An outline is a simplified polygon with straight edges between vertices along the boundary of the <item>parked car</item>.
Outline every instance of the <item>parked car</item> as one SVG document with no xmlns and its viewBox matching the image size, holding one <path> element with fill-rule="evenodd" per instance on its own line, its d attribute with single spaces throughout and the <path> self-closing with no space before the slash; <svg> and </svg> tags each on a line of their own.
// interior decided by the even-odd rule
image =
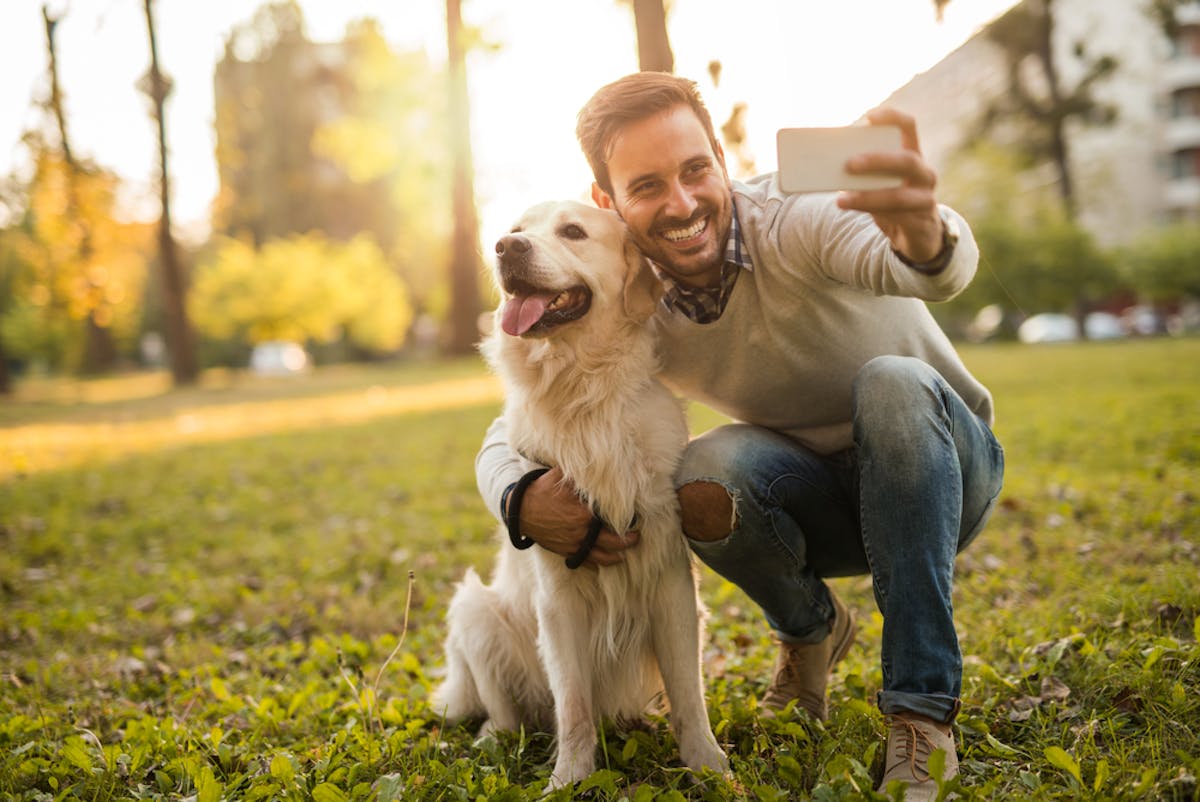
<svg viewBox="0 0 1200 802">
<path fill-rule="evenodd" d="M 294 375 L 307 371 L 310 366 L 308 355 L 302 346 L 294 342 L 282 341 L 267 341 L 253 346 L 249 365 L 252 372 L 259 375 Z"/>
<path fill-rule="evenodd" d="M 1039 343 L 1068 342 L 1079 340 L 1079 328 L 1074 318 L 1067 315 L 1054 313 L 1041 313 L 1032 316 L 1024 321 L 1018 329 L 1017 334 L 1018 338 L 1021 342 L 1030 344 Z"/>
<path fill-rule="evenodd" d="M 1127 332 L 1134 335 L 1148 336 L 1162 334 L 1166 332 L 1165 322 L 1155 309 L 1151 306 L 1145 305 L 1136 305 L 1128 308 L 1122 314 L 1122 322 Z"/>
<path fill-rule="evenodd" d="M 1088 339 L 1095 340 L 1117 339 L 1125 336 L 1126 332 L 1119 317 L 1107 312 L 1094 312 L 1087 315 L 1084 322 L 1084 330 Z"/>
</svg>

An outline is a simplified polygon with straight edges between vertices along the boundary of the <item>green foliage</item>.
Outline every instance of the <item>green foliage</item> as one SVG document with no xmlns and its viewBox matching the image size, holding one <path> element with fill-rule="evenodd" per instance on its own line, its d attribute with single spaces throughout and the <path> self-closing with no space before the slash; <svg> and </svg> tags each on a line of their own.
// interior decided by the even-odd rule
<svg viewBox="0 0 1200 802">
<path fill-rule="evenodd" d="M 0 453 L 30 430 L 29 449 L 60 450 L 51 431 L 103 437 L 107 446 L 86 464 L 54 467 L 53 455 L 29 454 L 27 471 L 0 484 L 0 799 L 534 800 L 544 793 L 553 753 L 550 735 L 525 730 L 475 742 L 473 727 L 445 727 L 426 702 L 440 671 L 444 608 L 466 565 L 486 573 L 498 541 L 474 485 L 472 459 L 498 404 L 450 399 L 435 411 L 386 410 L 345 424 L 326 416 L 338 404 L 369 410 L 381 396 L 404 391 L 426 396 L 482 375 L 476 363 L 322 370 L 298 383 L 242 385 L 106 403 L 12 402 L 5 407 Z M 1004 494 L 989 526 L 956 563 L 955 611 L 964 655 L 963 709 L 957 727 L 961 775 L 942 785 L 964 800 L 1193 799 L 1200 765 L 1200 591 L 1195 582 L 1200 556 L 1199 340 L 1152 340 L 1045 348 L 1001 346 L 965 348 L 966 363 L 995 393 L 1008 466 Z M 870 800 L 885 727 L 872 701 L 880 686 L 879 647 L 882 625 L 866 578 L 835 579 L 839 593 L 860 612 L 862 636 L 831 682 L 831 721 L 758 718 L 756 700 L 768 681 L 775 648 L 755 606 L 736 588 L 704 570 L 701 591 L 711 613 L 704 650 L 708 706 L 717 736 L 732 758 L 733 778 L 692 778 L 680 767 L 674 738 L 661 717 L 631 729 L 605 721 L 599 771 L 586 782 L 595 800 Z M 194 442 L 181 424 L 236 410 L 251 432 L 224 441 Z M 284 401 L 311 407 L 311 414 L 286 432 L 273 428 Z M 162 420 L 152 449 L 128 433 Z M 692 407 L 693 430 L 722 421 L 708 409 Z M 89 398 L 91 384 L 66 397 Z"/>
<path fill-rule="evenodd" d="M 389 269 L 379 249 L 367 235 L 342 244 L 312 234 L 270 241 L 259 251 L 243 240 L 225 240 L 213 251 L 212 261 L 199 266 L 190 297 L 191 315 L 200 331 L 219 339 L 237 338 L 253 343 L 274 340 L 332 342 L 343 336 L 362 349 L 378 352 L 395 351 L 403 342 L 412 314 L 404 286 Z"/>
<path fill-rule="evenodd" d="M 1019 316 L 1050 311 L 1073 312 L 1109 295 L 1121 286 L 1114 255 L 1100 247 L 1089 232 L 1069 218 L 1055 198 L 1042 191 L 1025 186 L 1016 153 L 983 142 L 958 155 L 946 173 L 944 190 L 947 201 L 966 216 L 981 250 L 980 264 L 976 278 L 964 292 L 950 303 L 933 307 L 934 314 L 954 328 L 971 318 L 980 308 L 994 303 Z"/>
<path fill-rule="evenodd" d="M 0 332 L 9 356 L 67 372 L 80 367 L 84 350 L 85 320 L 90 316 L 99 327 L 109 330 L 123 351 L 132 353 L 139 329 L 152 237 L 148 225 L 119 222 L 114 216 L 119 179 L 110 172 L 85 165 L 73 171 L 64 158 L 32 137 L 29 142 L 34 169 L 27 183 L 15 190 L 24 213 L 14 225 L 0 233 Z"/>
<path fill-rule="evenodd" d="M 1123 252 L 1123 264 L 1127 282 L 1151 300 L 1175 300 L 1185 297 L 1200 298 L 1200 226 L 1194 221 L 1186 221 L 1148 232 Z"/>
</svg>

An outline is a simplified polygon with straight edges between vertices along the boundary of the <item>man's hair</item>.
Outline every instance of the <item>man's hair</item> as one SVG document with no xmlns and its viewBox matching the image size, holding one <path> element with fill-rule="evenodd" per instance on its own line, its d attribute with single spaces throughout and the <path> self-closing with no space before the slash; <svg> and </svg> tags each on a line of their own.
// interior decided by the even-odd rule
<svg viewBox="0 0 1200 802">
<path fill-rule="evenodd" d="M 700 96 L 698 86 L 694 81 L 664 72 L 638 72 L 612 82 L 596 92 L 577 115 L 576 135 L 600 188 L 612 198 L 613 189 L 607 163 L 611 155 L 613 143 L 620 131 L 627 125 L 683 105 L 689 106 L 699 119 L 711 144 L 714 156 L 720 151 L 710 116 Z"/>
</svg>

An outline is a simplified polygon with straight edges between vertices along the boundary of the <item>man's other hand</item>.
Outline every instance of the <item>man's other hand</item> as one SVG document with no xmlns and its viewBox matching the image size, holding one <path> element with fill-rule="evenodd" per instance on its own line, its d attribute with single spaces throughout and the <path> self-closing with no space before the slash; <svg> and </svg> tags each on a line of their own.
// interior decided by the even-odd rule
<svg viewBox="0 0 1200 802">
<path fill-rule="evenodd" d="M 576 552 L 582 545 L 592 518 L 592 510 L 580 500 L 574 484 L 565 480 L 561 470 L 555 467 L 534 481 L 526 490 L 521 504 L 520 531 L 540 546 L 565 558 Z M 595 567 L 613 565 L 623 562 L 625 549 L 637 544 L 640 532 L 633 530 L 619 535 L 604 527 L 584 564 Z"/>
</svg>

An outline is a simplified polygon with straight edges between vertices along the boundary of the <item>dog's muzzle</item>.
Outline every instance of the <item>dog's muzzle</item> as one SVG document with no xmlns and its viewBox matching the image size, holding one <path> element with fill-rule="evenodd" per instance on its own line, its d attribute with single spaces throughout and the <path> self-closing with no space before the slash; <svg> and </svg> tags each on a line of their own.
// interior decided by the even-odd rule
<svg viewBox="0 0 1200 802">
<path fill-rule="evenodd" d="M 498 259 L 498 273 L 502 291 L 509 296 L 500 310 L 501 330 L 512 336 L 542 336 L 557 327 L 583 317 L 589 310 L 592 297 L 590 290 L 584 285 L 561 288 L 541 287 L 529 278 L 534 271 L 532 242 L 523 234 L 513 233 L 500 237 L 495 246 Z"/>
</svg>

